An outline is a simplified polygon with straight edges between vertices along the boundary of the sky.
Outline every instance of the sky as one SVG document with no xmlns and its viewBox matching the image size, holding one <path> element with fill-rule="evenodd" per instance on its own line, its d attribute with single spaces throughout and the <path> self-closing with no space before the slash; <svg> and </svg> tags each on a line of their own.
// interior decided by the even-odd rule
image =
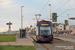
<svg viewBox="0 0 75 50">
<path fill-rule="evenodd" d="M 24 28 L 30 25 L 34 25 L 35 20 L 32 20 L 36 18 L 35 14 L 36 15 L 37 14 L 41 14 L 41 19 L 44 19 L 49 20 L 50 18 L 50 8 L 49 4 L 51 4 L 51 13 L 57 13 L 58 18 L 57 19 L 57 23 L 64 23 L 64 20 L 68 20 L 68 15 L 66 14 L 69 14 L 69 17 L 75 17 L 75 0 L 0 0 L 0 32 L 5 31 L 9 30 L 8 29 L 8 25 L 5 24 L 8 23 L 10 21 L 12 23 L 11 28 L 11 30 L 19 30 L 20 27 L 21 29 L 21 6 L 25 6 L 23 7 L 22 8 L 23 23 L 23 28 Z M 74 21 L 75 22 L 74 20 L 71 20 L 69 19 L 71 25 L 75 25 Z M 40 17 L 38 16 L 37 16 L 38 18 Z"/>
</svg>

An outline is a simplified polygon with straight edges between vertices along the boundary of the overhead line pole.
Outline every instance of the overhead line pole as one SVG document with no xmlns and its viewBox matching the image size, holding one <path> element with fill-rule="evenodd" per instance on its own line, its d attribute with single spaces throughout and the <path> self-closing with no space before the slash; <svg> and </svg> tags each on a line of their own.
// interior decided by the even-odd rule
<svg viewBox="0 0 75 50">
<path fill-rule="evenodd" d="M 24 29 L 23 28 L 23 20 L 22 11 L 22 7 L 23 7 L 25 6 L 21 6 L 21 29 Z M 21 39 L 22 37 L 22 30 L 21 31 Z"/>
<path fill-rule="evenodd" d="M 67 14 L 68 16 L 68 32 L 69 30 L 69 14 Z"/>
<path fill-rule="evenodd" d="M 51 20 L 51 4 L 49 4 L 50 8 L 50 22 Z"/>
<path fill-rule="evenodd" d="M 22 11 L 22 7 L 23 7 L 25 6 L 21 6 L 21 30 L 23 27 L 23 20 Z"/>
</svg>

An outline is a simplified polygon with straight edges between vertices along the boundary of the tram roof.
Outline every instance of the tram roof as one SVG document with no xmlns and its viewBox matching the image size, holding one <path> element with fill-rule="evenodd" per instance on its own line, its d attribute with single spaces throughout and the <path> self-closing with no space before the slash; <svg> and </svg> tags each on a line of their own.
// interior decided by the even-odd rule
<svg viewBox="0 0 75 50">
<path fill-rule="evenodd" d="M 53 23 L 50 21 L 37 21 L 37 24 L 39 22 L 40 23 L 44 22 Z"/>
</svg>

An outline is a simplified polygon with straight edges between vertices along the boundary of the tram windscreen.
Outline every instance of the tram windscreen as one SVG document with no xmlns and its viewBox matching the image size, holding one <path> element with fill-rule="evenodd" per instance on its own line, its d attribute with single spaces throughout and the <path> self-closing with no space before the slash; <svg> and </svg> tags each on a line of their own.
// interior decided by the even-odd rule
<svg viewBox="0 0 75 50">
<path fill-rule="evenodd" d="M 51 27 L 49 26 L 47 27 L 40 27 L 40 35 L 46 35 L 44 36 L 51 35 Z"/>
</svg>

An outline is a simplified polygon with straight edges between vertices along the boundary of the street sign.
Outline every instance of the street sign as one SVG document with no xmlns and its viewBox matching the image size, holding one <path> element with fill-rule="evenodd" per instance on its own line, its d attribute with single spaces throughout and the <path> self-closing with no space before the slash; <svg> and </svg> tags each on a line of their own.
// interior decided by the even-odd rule
<svg viewBox="0 0 75 50">
<path fill-rule="evenodd" d="M 10 23 L 6 23 L 6 25 L 12 25 L 12 23 L 8 22 Z"/>
<path fill-rule="evenodd" d="M 65 25 L 68 25 L 68 20 L 65 20 Z"/>
<path fill-rule="evenodd" d="M 53 22 L 57 22 L 57 13 L 52 13 L 52 20 Z"/>
<path fill-rule="evenodd" d="M 74 20 L 75 20 L 75 17 L 71 18 L 68 18 Z"/>
<path fill-rule="evenodd" d="M 11 28 L 10 24 L 11 25 L 13 24 L 9 22 L 10 23 L 6 23 L 6 25 L 9 25 L 9 30 L 8 37 L 8 44 L 9 46 L 9 42 L 10 38 L 9 39 L 10 35 L 10 32 Z"/>
</svg>

